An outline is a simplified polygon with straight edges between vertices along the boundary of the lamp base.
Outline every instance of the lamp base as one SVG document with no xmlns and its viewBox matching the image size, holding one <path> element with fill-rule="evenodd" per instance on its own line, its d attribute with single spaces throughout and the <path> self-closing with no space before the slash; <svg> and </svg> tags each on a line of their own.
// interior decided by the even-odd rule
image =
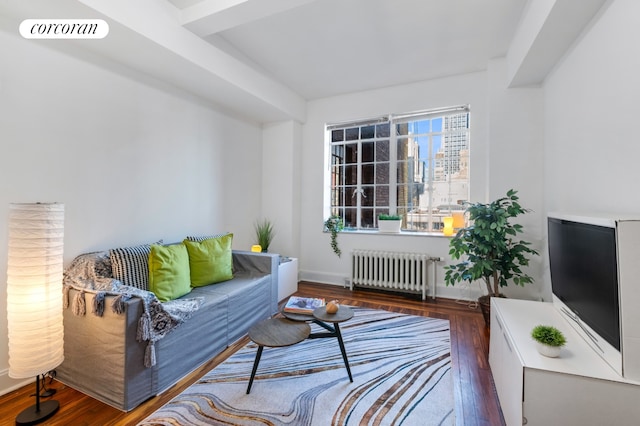
<svg viewBox="0 0 640 426">
<path fill-rule="evenodd" d="M 19 413 L 16 419 L 16 425 L 22 426 L 23 425 L 34 425 L 42 422 L 50 418 L 57 412 L 60 407 L 58 401 L 50 400 L 51 401 L 41 402 L 39 411 L 37 411 L 37 405 L 31 406 Z"/>
</svg>

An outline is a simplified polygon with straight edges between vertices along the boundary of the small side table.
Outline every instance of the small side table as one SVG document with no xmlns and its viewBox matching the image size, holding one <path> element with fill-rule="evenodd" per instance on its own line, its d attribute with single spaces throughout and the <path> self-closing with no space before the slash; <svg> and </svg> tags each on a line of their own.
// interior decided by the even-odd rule
<svg viewBox="0 0 640 426">
<path fill-rule="evenodd" d="M 258 348 L 255 359 L 246 393 L 249 395 L 252 385 L 262 353 L 264 347 L 279 347 L 290 346 L 300 342 L 309 337 L 310 333 L 310 325 L 294 321 L 284 318 L 273 318 L 262 321 L 249 329 L 248 335 L 251 340 L 258 345 Z"/>
<path fill-rule="evenodd" d="M 294 321 L 307 322 L 311 321 L 327 330 L 327 332 L 315 333 L 310 333 L 308 338 L 337 338 L 343 359 L 350 381 L 353 382 L 352 375 L 341 332 L 340 330 L 339 323 L 347 321 L 353 317 L 354 313 L 352 309 L 346 306 L 341 305 L 336 313 L 330 314 L 326 312 L 326 306 L 320 307 L 314 310 L 313 315 L 299 314 L 298 313 L 282 312 L 285 317 Z"/>
</svg>

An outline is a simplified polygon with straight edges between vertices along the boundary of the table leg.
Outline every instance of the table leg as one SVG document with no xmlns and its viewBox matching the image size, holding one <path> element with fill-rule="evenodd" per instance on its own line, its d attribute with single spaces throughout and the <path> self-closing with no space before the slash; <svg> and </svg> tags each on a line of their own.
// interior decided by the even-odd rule
<svg viewBox="0 0 640 426">
<path fill-rule="evenodd" d="M 342 355 L 348 374 L 351 383 L 353 380 L 347 356 L 342 337 L 338 322 L 337 324 L 336 322 L 334 325 L 336 335 L 338 340 Z"/>
<path fill-rule="evenodd" d="M 249 394 L 250 392 L 257 368 L 260 360 L 263 349 L 263 346 L 258 346 L 258 347 L 251 374 L 246 394 Z"/>
</svg>

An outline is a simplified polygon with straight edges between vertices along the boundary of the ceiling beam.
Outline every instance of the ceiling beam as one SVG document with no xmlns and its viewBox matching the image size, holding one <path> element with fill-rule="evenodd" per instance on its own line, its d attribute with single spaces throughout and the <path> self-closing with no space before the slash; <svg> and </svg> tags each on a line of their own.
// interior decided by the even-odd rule
<svg viewBox="0 0 640 426">
<path fill-rule="evenodd" d="M 205 37 L 237 26 L 292 9 L 317 0 L 205 0 L 182 10 L 180 20 L 182 25 L 200 37 Z"/>
<path fill-rule="evenodd" d="M 515 35 L 512 40 L 507 55 L 508 80 L 510 87 L 516 87 L 538 85 L 542 82 L 555 65 L 571 47 L 596 16 L 608 0 L 541 0 L 528 2 Z"/>
</svg>

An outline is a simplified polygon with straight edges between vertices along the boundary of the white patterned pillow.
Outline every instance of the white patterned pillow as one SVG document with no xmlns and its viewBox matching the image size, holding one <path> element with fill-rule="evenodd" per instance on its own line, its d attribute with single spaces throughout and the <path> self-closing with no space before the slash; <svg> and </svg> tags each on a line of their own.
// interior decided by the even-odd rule
<svg viewBox="0 0 640 426">
<path fill-rule="evenodd" d="M 204 240 L 223 237 L 229 234 L 229 232 L 222 232 L 224 233 L 215 234 L 204 236 L 187 236 L 185 239 L 189 241 L 196 242 L 203 242 Z"/>
<path fill-rule="evenodd" d="M 149 277 L 149 264 L 150 244 L 135 246 L 111 249 L 109 253 L 114 278 L 126 285 L 148 291 Z M 162 239 L 155 244 L 163 244 Z"/>
</svg>

